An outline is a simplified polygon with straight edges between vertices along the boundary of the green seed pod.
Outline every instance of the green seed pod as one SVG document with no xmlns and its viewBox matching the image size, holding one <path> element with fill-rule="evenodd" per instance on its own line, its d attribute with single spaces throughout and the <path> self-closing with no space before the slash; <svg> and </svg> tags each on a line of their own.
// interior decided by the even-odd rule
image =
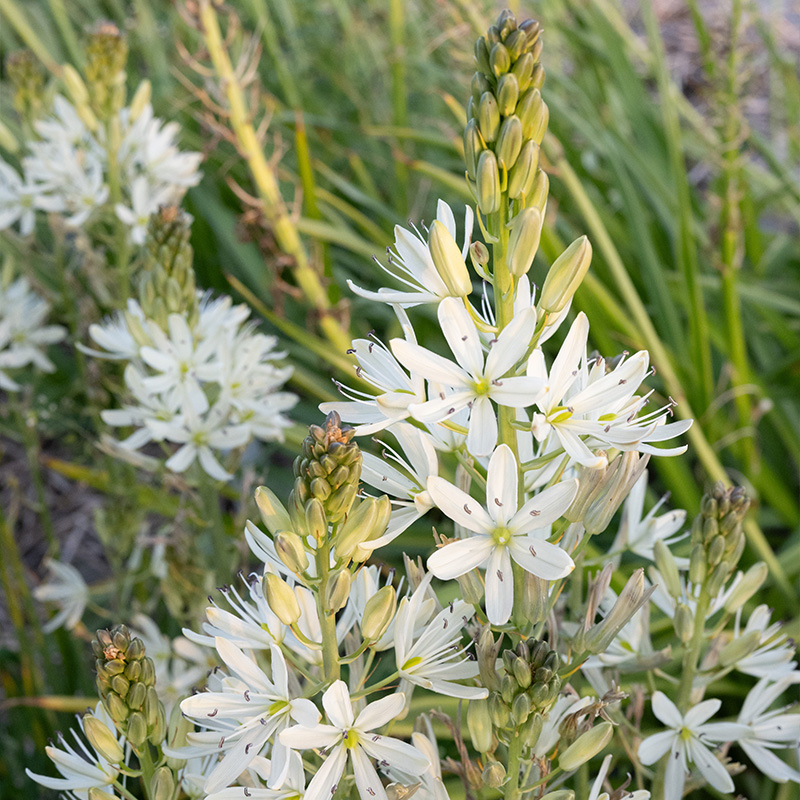
<svg viewBox="0 0 800 800">
<path fill-rule="evenodd" d="M 516 75 L 512 73 L 507 73 L 499 79 L 496 93 L 498 107 L 501 115 L 507 117 L 513 114 L 520 94 L 519 84 Z"/>
<path fill-rule="evenodd" d="M 536 207 L 529 207 L 520 212 L 514 219 L 508 247 L 508 267 L 511 274 L 518 278 L 527 273 L 532 265 L 534 257 L 538 249 L 543 221 L 542 213 Z"/>
<path fill-rule="evenodd" d="M 492 717 L 490 709 L 490 701 L 486 699 L 474 699 L 469 701 L 467 712 L 467 726 L 474 749 L 479 753 L 485 753 L 491 750 L 493 742 L 493 732 Z"/>
<path fill-rule="evenodd" d="M 478 112 L 477 117 L 480 134 L 485 142 L 494 142 L 498 135 L 500 127 L 500 113 L 497 101 L 493 93 L 489 92 L 485 92 L 481 97 L 478 107 Z"/>
<path fill-rule="evenodd" d="M 500 178 L 497 160 L 493 152 L 487 150 L 481 153 L 478 166 L 477 180 L 478 204 L 481 212 L 486 215 L 499 211 L 501 201 Z"/>
<path fill-rule="evenodd" d="M 602 722 L 583 734 L 561 754 L 558 760 L 558 765 L 564 772 L 571 772 L 588 761 L 604 749 L 613 735 L 613 725 L 609 722 Z"/>
<path fill-rule="evenodd" d="M 496 153 L 499 163 L 508 170 L 514 166 L 518 157 L 523 143 L 522 128 L 522 124 L 517 116 L 510 116 L 502 124 L 496 146 Z"/>
<path fill-rule="evenodd" d="M 522 147 L 515 163 L 509 173 L 508 184 L 508 194 L 511 199 L 516 199 L 523 195 L 527 197 L 530 193 L 537 173 L 539 157 L 539 146 L 532 140 L 528 140 Z"/>
<path fill-rule="evenodd" d="M 513 66 L 510 74 L 513 74 L 517 81 L 518 91 L 520 94 L 525 92 L 530 87 L 535 65 L 534 59 L 530 53 L 524 53 L 516 62 Z"/>
<path fill-rule="evenodd" d="M 511 60 L 509 52 L 502 43 L 498 42 L 492 46 L 489 58 L 492 73 L 497 77 L 509 71 L 511 64 Z"/>
</svg>

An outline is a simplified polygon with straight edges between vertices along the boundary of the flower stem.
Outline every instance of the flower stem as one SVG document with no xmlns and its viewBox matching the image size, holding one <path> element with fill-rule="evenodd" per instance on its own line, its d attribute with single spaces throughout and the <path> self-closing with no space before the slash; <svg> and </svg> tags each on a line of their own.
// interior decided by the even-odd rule
<svg viewBox="0 0 800 800">
<path fill-rule="evenodd" d="M 320 585 L 316 597 L 322 637 L 323 672 L 326 681 L 332 683 L 340 679 L 340 666 L 335 617 L 335 613 L 329 613 L 324 607 L 324 599 L 330 572 L 330 541 L 333 537 L 322 536 L 318 543 L 316 554 L 317 573 L 320 577 Z"/>
<path fill-rule="evenodd" d="M 508 779 L 504 791 L 504 800 L 519 800 L 522 793 L 519 785 L 520 775 L 520 764 L 522 749 L 522 739 L 516 732 L 509 745 L 508 754 L 507 771 Z"/>
</svg>

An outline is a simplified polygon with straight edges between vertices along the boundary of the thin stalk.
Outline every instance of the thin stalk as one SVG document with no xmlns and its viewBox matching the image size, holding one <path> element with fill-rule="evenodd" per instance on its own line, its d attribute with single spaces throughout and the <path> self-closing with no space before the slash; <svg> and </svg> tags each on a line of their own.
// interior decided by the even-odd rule
<svg viewBox="0 0 800 800">
<path fill-rule="evenodd" d="M 84 59 L 84 52 L 80 45 L 68 15 L 64 0 L 48 0 L 48 4 L 54 21 L 57 27 L 68 52 L 70 59 L 75 66 L 79 67 L 83 65 Z"/>
<path fill-rule="evenodd" d="M 349 334 L 335 317 L 326 291 L 316 271 L 311 265 L 297 229 L 284 203 L 276 174 L 266 158 L 251 120 L 243 89 L 234 69 L 222 37 L 217 14 L 210 0 L 201 0 L 200 15 L 205 43 L 215 70 L 219 77 L 228 102 L 230 123 L 239 149 L 249 168 L 262 204 L 262 210 L 281 249 L 295 260 L 294 274 L 300 289 L 319 315 L 321 329 L 336 349 L 343 353 L 350 345 Z"/>
<path fill-rule="evenodd" d="M 118 155 L 121 142 L 121 135 L 118 118 L 116 115 L 105 122 L 106 136 L 106 149 L 108 169 L 109 199 L 112 207 L 123 202 L 122 183 Z M 120 307 L 124 307 L 130 294 L 130 277 L 129 273 L 130 247 L 127 225 L 115 215 L 115 247 L 116 263 L 118 271 L 118 303 Z"/>
<path fill-rule="evenodd" d="M 220 485 L 216 480 L 209 478 L 203 473 L 204 477 L 199 488 L 201 496 L 201 512 L 209 528 L 211 553 L 214 563 L 209 565 L 215 574 L 225 580 L 225 576 L 229 574 L 230 560 L 230 552 L 229 541 L 226 531 L 225 522 L 220 503 Z"/>
<path fill-rule="evenodd" d="M 316 598 L 322 638 L 323 672 L 326 682 L 332 683 L 340 678 L 340 668 L 335 616 L 324 608 L 323 604 L 330 572 L 330 542 L 333 537 L 323 536 L 318 542 L 316 552 L 316 559 L 317 573 L 320 578 L 319 588 L 316 594 Z"/>
<path fill-rule="evenodd" d="M 507 772 L 507 782 L 504 789 L 504 796 L 505 800 L 519 800 L 522 794 L 519 783 L 520 779 L 520 764 L 522 752 L 522 739 L 515 730 L 514 735 L 509 745 L 508 751 Z"/>
<path fill-rule="evenodd" d="M 393 123 L 396 128 L 405 128 L 408 124 L 407 78 L 405 40 L 405 0 L 390 0 L 389 19 L 391 54 L 391 70 Z M 408 167 L 404 159 L 394 159 L 396 182 L 394 195 L 397 209 L 402 216 L 408 211 L 408 190 L 409 174 Z M 401 143 L 397 139 L 395 146 L 401 150 Z"/>
</svg>

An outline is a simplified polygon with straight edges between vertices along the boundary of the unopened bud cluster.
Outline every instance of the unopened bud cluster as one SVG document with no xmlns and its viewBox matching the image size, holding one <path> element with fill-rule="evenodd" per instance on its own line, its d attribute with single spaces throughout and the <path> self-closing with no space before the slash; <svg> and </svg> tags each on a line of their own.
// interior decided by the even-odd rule
<svg viewBox="0 0 800 800">
<path fill-rule="evenodd" d="M 707 588 L 712 596 L 716 595 L 736 568 L 745 546 L 745 538 L 742 523 L 749 506 L 749 500 L 742 486 L 726 489 L 722 483 L 717 483 L 713 490 L 703 497 L 700 514 L 694 520 L 691 531 L 692 549 L 689 568 L 689 580 L 697 586 L 707 581 Z"/>
<path fill-rule="evenodd" d="M 155 669 L 152 659 L 146 656 L 144 644 L 140 638 L 132 637 L 126 625 L 119 625 L 109 630 L 97 630 L 97 637 L 92 643 L 96 667 L 96 683 L 102 702 L 119 729 L 134 748 L 140 748 L 148 741 L 152 744 L 160 744 L 166 731 L 166 718 L 164 706 L 159 699 L 155 687 Z"/>
<path fill-rule="evenodd" d="M 193 251 L 189 242 L 191 218 L 176 206 L 161 207 L 150 219 L 145 246 L 145 255 L 141 280 L 139 288 L 140 304 L 147 318 L 156 322 L 166 331 L 169 314 L 178 313 L 185 317 L 189 326 L 193 328 L 197 321 L 197 292 L 193 267 Z"/>
<path fill-rule="evenodd" d="M 41 116 L 45 100 L 45 72 L 39 61 L 30 50 L 22 50 L 10 54 L 5 63 L 7 74 L 14 88 L 14 107 L 24 121 L 30 125 Z"/>
<path fill-rule="evenodd" d="M 94 111 L 100 119 L 110 119 L 125 103 L 125 70 L 128 54 L 128 46 L 125 38 L 117 26 L 110 22 L 103 22 L 89 36 L 86 48 L 86 78 L 90 101 Z"/>
</svg>

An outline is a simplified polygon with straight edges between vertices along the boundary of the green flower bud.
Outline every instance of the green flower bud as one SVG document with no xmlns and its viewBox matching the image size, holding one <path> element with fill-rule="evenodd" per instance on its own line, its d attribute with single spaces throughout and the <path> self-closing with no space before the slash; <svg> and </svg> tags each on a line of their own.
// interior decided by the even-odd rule
<svg viewBox="0 0 800 800">
<path fill-rule="evenodd" d="M 693 547 L 690 558 L 689 573 L 689 579 L 693 584 L 698 585 L 702 584 L 705 580 L 707 569 L 706 555 L 705 550 L 701 544 L 698 544 Z"/>
<path fill-rule="evenodd" d="M 513 673 L 516 680 L 519 685 L 523 690 L 529 687 L 533 679 L 533 678 L 529 664 L 521 658 L 516 658 L 513 664 Z"/>
<path fill-rule="evenodd" d="M 544 213 L 549 193 L 549 179 L 546 173 L 541 168 L 537 169 L 533 186 L 530 192 L 528 205 L 534 206 Z"/>
<path fill-rule="evenodd" d="M 460 249 L 447 228 L 438 218 L 431 225 L 429 237 L 429 247 L 432 259 L 437 272 L 442 279 L 450 295 L 457 297 L 465 297 L 471 293 L 472 285 L 467 267 Z"/>
<path fill-rule="evenodd" d="M 143 681 L 138 681 L 133 683 L 127 697 L 127 705 L 132 709 L 141 709 L 144 704 L 147 694 L 147 686 Z"/>
<path fill-rule="evenodd" d="M 474 605 L 480 603 L 484 597 L 484 587 L 478 570 L 474 569 L 456 578 L 460 588 L 462 597 L 465 601 Z"/>
<path fill-rule="evenodd" d="M 365 641 L 375 642 L 383 636 L 395 614 L 397 603 L 397 597 L 395 589 L 388 585 L 383 587 L 368 599 L 366 603 L 361 623 L 361 634 Z"/>
<path fill-rule="evenodd" d="M 519 730 L 519 734 L 523 741 L 524 745 L 529 748 L 534 747 L 538 741 L 543 727 L 543 715 L 537 712 L 530 715 L 524 724 Z"/>
<path fill-rule="evenodd" d="M 144 714 L 140 711 L 132 711 L 127 721 L 126 736 L 129 743 L 135 748 L 141 747 L 147 739 L 148 734 L 147 727 L 147 723 Z"/>
<path fill-rule="evenodd" d="M 500 128 L 500 113 L 497 101 L 493 93 L 489 92 L 484 92 L 479 102 L 477 119 L 480 133 L 485 142 L 494 142 L 498 135 Z"/>
<path fill-rule="evenodd" d="M 694 632 L 694 618 L 691 609 L 684 603 L 678 603 L 673 620 L 673 626 L 676 634 L 683 644 L 687 644 L 691 638 Z"/>
<path fill-rule="evenodd" d="M 760 645 L 762 631 L 754 630 L 733 639 L 724 646 L 719 654 L 719 662 L 722 667 L 729 667 L 750 654 Z"/>
<path fill-rule="evenodd" d="M 521 150 L 523 141 L 522 130 L 522 124 L 517 116 L 511 116 L 504 120 L 501 126 L 500 132 L 496 146 L 496 153 L 498 161 L 506 170 L 511 169 L 514 165 Z"/>
<path fill-rule="evenodd" d="M 532 708 L 531 699 L 528 694 L 523 693 L 516 696 L 513 701 L 511 711 L 511 716 L 512 720 L 517 727 L 525 723 L 527 720 Z"/>
<path fill-rule="evenodd" d="M 575 800 L 575 794 L 573 790 L 561 789 L 548 793 L 542 796 L 541 800 Z"/>
<path fill-rule="evenodd" d="M 528 140 L 523 146 L 515 163 L 509 172 L 508 183 L 508 194 L 512 200 L 524 195 L 527 199 L 532 189 L 537 175 L 539 156 L 539 146 L 532 140 Z"/>
<path fill-rule="evenodd" d="M 510 710 L 508 706 L 503 700 L 499 694 L 493 694 L 490 698 L 490 712 L 494 729 L 503 729 L 508 725 L 510 718 Z"/>
<path fill-rule="evenodd" d="M 512 63 L 516 61 L 522 54 L 527 45 L 527 37 L 523 31 L 515 30 L 504 40 L 504 44 L 509 53 L 510 58 Z"/>
<path fill-rule="evenodd" d="M 539 307 L 548 313 L 556 314 L 563 310 L 570 301 L 583 279 L 590 266 L 592 255 L 592 248 L 587 236 L 582 236 L 571 244 L 556 260 L 552 265 L 546 277 L 538 303 Z"/>
<path fill-rule="evenodd" d="M 482 772 L 482 778 L 484 785 L 490 788 L 500 788 L 506 780 L 506 769 L 500 762 L 492 760 L 487 763 Z"/>
<path fill-rule="evenodd" d="M 152 86 L 150 80 L 144 79 L 139 84 L 129 107 L 129 115 L 131 122 L 135 122 L 143 112 L 146 107 L 151 102 Z"/>
<path fill-rule="evenodd" d="M 176 788 L 175 779 L 170 768 L 166 766 L 161 766 L 154 773 L 150 783 L 150 796 L 151 800 L 171 800 Z"/>
<path fill-rule="evenodd" d="M 281 560 L 291 572 L 300 574 L 308 568 L 308 560 L 302 540 L 297 534 L 291 531 L 283 531 L 276 536 L 274 540 L 275 548 L 278 555 Z"/>
<path fill-rule="evenodd" d="M 604 653 L 622 629 L 648 600 L 655 590 L 655 587 L 645 588 L 644 575 L 644 569 L 636 569 L 627 582 L 614 605 L 602 621 L 592 627 L 587 633 L 584 640 L 586 649 L 590 652 L 597 654 Z"/>
<path fill-rule="evenodd" d="M 89 101 L 89 94 L 86 85 L 77 70 L 70 64 L 66 64 L 62 66 L 62 79 L 69 95 L 75 106 L 88 105 Z"/>
<path fill-rule="evenodd" d="M 83 719 L 83 730 L 95 750 L 110 763 L 118 764 L 124 760 L 125 754 L 116 737 L 103 722 L 91 714 L 86 714 Z"/>
<path fill-rule="evenodd" d="M 514 218 L 508 248 L 508 265 L 510 273 L 518 278 L 527 273 L 531 266 L 538 247 L 543 223 L 542 213 L 535 206 L 523 210 Z"/>
<path fill-rule="evenodd" d="M 715 567 L 712 571 L 706 586 L 710 595 L 714 597 L 721 591 L 730 574 L 730 568 L 728 564 L 723 562 Z"/>
<path fill-rule="evenodd" d="M 478 160 L 481 154 L 486 148 L 486 144 L 479 130 L 477 120 L 473 119 L 468 122 L 465 129 L 464 140 L 464 147 L 466 168 L 471 179 L 475 180 L 477 172 Z"/>
<path fill-rule="evenodd" d="M 305 531 L 309 535 L 314 537 L 317 541 L 321 541 L 328 533 L 328 523 L 323 502 L 317 497 L 312 497 L 305 503 L 304 508 Z M 315 481 L 312 481 L 312 495 L 314 492 L 313 486 Z M 324 482 L 325 480 L 324 479 L 314 479 Z"/>
<path fill-rule="evenodd" d="M 467 725 L 473 747 L 479 753 L 486 753 L 492 749 L 493 739 L 493 731 L 492 718 L 489 699 L 474 699 L 469 701 L 467 712 Z"/>
<path fill-rule="evenodd" d="M 500 178 L 497 160 L 495 154 L 489 150 L 485 150 L 480 155 L 477 174 L 477 189 L 479 210 L 485 215 L 495 213 L 500 207 L 501 194 L 500 185 Z"/>
<path fill-rule="evenodd" d="M 502 116 L 508 117 L 514 113 L 519 96 L 519 84 L 516 74 L 509 73 L 502 76 L 498 83 L 496 95 L 499 111 Z"/>
<path fill-rule="evenodd" d="M 91 787 L 88 791 L 88 800 L 118 800 L 118 797 L 96 787 Z"/>
<path fill-rule="evenodd" d="M 677 599 L 682 596 L 682 591 L 679 573 L 675 559 L 668 546 L 659 538 L 654 545 L 654 556 L 656 565 L 662 577 L 666 589 L 672 598 Z"/>
<path fill-rule="evenodd" d="M 483 92 L 492 92 L 492 87 L 485 75 L 480 72 L 476 72 L 473 76 L 471 84 L 471 95 L 475 106 L 479 105 Z"/>
<path fill-rule="evenodd" d="M 741 580 L 728 597 L 725 603 L 725 610 L 729 613 L 734 613 L 746 603 L 755 593 L 762 586 L 768 575 L 768 566 L 763 562 L 758 562 L 751 567 L 744 575 Z"/>
<path fill-rule="evenodd" d="M 583 520 L 584 527 L 591 536 L 603 531 L 608 525 L 621 504 L 643 472 L 649 460 L 649 456 L 640 457 L 639 453 L 630 451 L 623 453 L 614 460 L 604 478 L 602 485 L 598 488 L 597 493 L 590 503 Z M 547 287 L 546 283 L 543 297 Z"/>
<path fill-rule="evenodd" d="M 588 761 L 603 750 L 610 740 L 613 734 L 613 725 L 609 722 L 601 722 L 583 734 L 561 754 L 558 760 L 558 765 L 564 772 L 571 772 Z"/>
<path fill-rule="evenodd" d="M 511 675 L 506 674 L 501 677 L 500 682 L 500 693 L 503 700 L 507 705 L 511 705 L 520 690 L 516 682 Z"/>
<path fill-rule="evenodd" d="M 707 562 L 710 567 L 714 566 L 720 562 L 725 552 L 726 542 L 725 537 L 720 535 L 715 535 L 708 547 L 707 556 Z"/>
<path fill-rule="evenodd" d="M 545 105 L 538 89 L 530 88 L 520 97 L 515 112 L 522 124 L 523 130 L 523 137 L 525 140 L 534 139 L 533 133 L 538 131 L 542 123 L 545 113 Z M 541 144 L 540 140 L 536 144 Z"/>
<path fill-rule="evenodd" d="M 331 573 L 325 586 L 324 601 L 324 608 L 330 613 L 335 613 L 345 606 L 350 595 L 351 581 L 351 575 L 348 569 L 338 569 Z"/>
<path fill-rule="evenodd" d="M 130 685 L 129 681 L 122 675 L 116 675 L 111 679 L 110 684 L 112 690 L 124 700 L 128 692 Z"/>
<path fill-rule="evenodd" d="M 338 531 L 334 545 L 337 557 L 348 561 L 353 555 L 357 547 L 369 538 L 375 524 L 378 513 L 377 501 L 373 498 L 367 498 L 359 503 L 350 514 Z"/>
<path fill-rule="evenodd" d="M 492 73 L 497 77 L 509 71 L 511 64 L 511 58 L 507 49 L 502 43 L 498 42 L 492 48 L 489 57 L 489 61 Z"/>
<path fill-rule="evenodd" d="M 479 70 L 486 75 L 491 74 L 491 66 L 489 60 L 489 52 L 485 37 L 481 36 L 476 40 L 474 55 Z"/>
<path fill-rule="evenodd" d="M 513 74 L 517 81 L 517 87 L 520 94 L 525 92 L 529 88 L 533 74 L 536 65 L 531 53 L 524 53 L 516 62 L 513 66 L 510 74 Z"/>
<path fill-rule="evenodd" d="M 264 577 L 264 594 L 269 606 L 283 624 L 292 625 L 297 622 L 301 614 L 299 605 L 294 592 L 280 577 L 272 573 L 266 573 Z"/>
</svg>

